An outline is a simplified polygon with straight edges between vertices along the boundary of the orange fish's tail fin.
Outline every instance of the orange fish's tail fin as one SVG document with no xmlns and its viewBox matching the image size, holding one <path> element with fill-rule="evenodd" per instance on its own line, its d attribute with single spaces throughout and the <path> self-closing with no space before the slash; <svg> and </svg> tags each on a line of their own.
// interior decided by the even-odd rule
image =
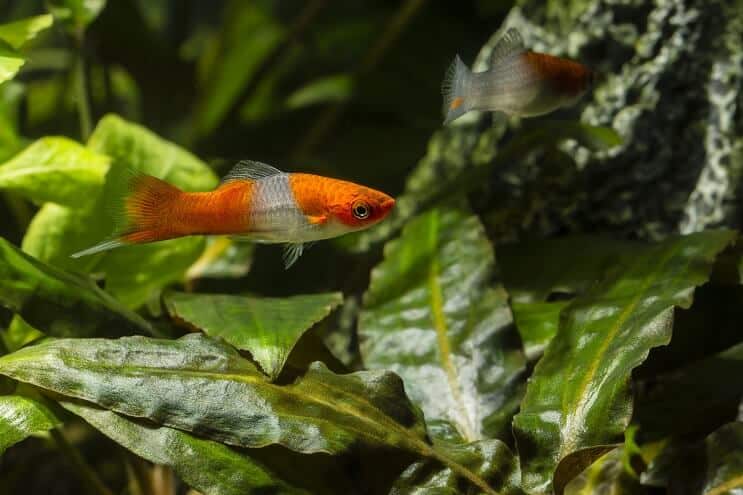
<svg viewBox="0 0 743 495">
<path fill-rule="evenodd" d="M 180 189 L 158 178 L 127 169 L 122 180 L 111 180 L 104 193 L 106 198 L 106 208 L 114 223 L 114 233 L 106 240 L 87 249 L 72 254 L 73 259 L 113 249 L 124 245 L 145 243 L 168 239 L 174 237 L 167 227 L 166 219 L 175 202 L 182 193 Z"/>
<path fill-rule="evenodd" d="M 444 99 L 444 113 L 445 117 L 444 126 L 470 110 L 467 99 L 470 87 L 470 82 L 472 73 L 466 65 L 462 62 L 461 58 L 457 55 L 447 71 L 442 86 L 442 92 Z"/>
</svg>

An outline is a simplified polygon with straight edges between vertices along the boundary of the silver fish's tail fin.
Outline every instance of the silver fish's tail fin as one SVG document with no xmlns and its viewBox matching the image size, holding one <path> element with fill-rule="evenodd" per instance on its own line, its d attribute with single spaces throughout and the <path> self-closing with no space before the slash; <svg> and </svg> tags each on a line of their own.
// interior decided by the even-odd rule
<svg viewBox="0 0 743 495">
<path fill-rule="evenodd" d="M 470 87 L 470 82 L 472 74 L 468 67 L 462 62 L 461 58 L 457 55 L 447 71 L 442 86 L 442 92 L 444 99 L 444 116 L 445 114 L 444 126 L 469 111 L 468 95 Z"/>
<path fill-rule="evenodd" d="M 123 170 L 121 174 L 110 178 L 104 191 L 104 206 L 113 222 L 114 230 L 109 238 L 87 249 L 74 253 L 70 257 L 77 258 L 113 249 L 121 246 L 159 241 L 175 237 L 168 224 L 167 217 L 182 191 L 176 187 L 160 179 L 131 170 Z"/>
</svg>

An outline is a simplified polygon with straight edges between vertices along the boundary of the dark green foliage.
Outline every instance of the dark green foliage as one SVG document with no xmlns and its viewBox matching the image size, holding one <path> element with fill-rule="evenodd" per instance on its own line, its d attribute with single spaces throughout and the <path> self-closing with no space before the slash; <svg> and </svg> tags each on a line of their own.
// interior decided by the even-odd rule
<svg viewBox="0 0 743 495">
<path fill-rule="evenodd" d="M 664 201 L 675 212 L 684 191 L 648 190 L 638 172 L 626 177 L 596 165 L 621 163 L 648 146 L 639 130 L 629 131 L 597 110 L 610 101 L 618 82 L 604 81 L 578 105 L 547 118 L 517 120 L 474 112 L 441 129 L 439 81 L 457 51 L 480 71 L 497 37 L 486 41 L 501 21 L 523 28 L 539 18 L 560 33 L 585 22 L 588 3 L 614 10 L 619 2 L 517 2 L 387 2 L 273 1 L 17 0 L 0 16 L 0 280 L 0 492 L 153 495 L 293 495 L 656 494 L 728 494 L 743 489 L 743 284 L 743 241 L 737 231 L 720 228 L 670 235 L 666 224 L 655 242 L 640 240 L 621 227 L 597 236 L 595 226 L 643 224 L 632 232 L 654 231 L 657 212 L 618 213 L 625 198 L 591 212 L 611 194 L 594 183 L 606 172 L 635 205 Z M 114 226 L 105 207 L 128 168 L 155 175 L 189 191 L 211 190 L 234 161 L 246 158 L 363 183 L 397 196 L 393 215 L 370 230 L 318 243 L 289 271 L 283 270 L 280 248 L 199 236 L 122 248 L 74 260 L 70 255 L 107 237 Z M 601 67 L 618 67 L 626 57 L 627 20 L 614 11 L 615 26 L 602 30 Z M 726 55 L 720 62 L 718 86 L 735 85 L 735 59 Z M 654 23 L 671 22 L 669 2 L 657 1 Z M 728 183 L 738 176 L 737 161 L 719 162 Z M 549 39 L 549 31 L 528 30 L 526 41 Z M 740 40 L 729 35 L 726 50 L 735 53 Z M 633 5 L 624 13 L 633 19 L 645 11 Z M 645 113 L 655 93 L 641 93 Z M 693 17 L 688 12 L 672 26 L 685 26 Z M 576 49 L 594 59 L 590 44 Z"/>
</svg>

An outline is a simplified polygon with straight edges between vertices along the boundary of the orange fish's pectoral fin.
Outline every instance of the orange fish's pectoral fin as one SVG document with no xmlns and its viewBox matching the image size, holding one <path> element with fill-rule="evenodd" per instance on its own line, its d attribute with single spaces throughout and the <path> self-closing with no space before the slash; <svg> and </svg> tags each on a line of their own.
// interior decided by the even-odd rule
<svg viewBox="0 0 743 495">
<path fill-rule="evenodd" d="M 308 222 L 312 225 L 322 225 L 326 223 L 328 219 L 327 215 L 307 215 L 306 218 Z"/>
</svg>

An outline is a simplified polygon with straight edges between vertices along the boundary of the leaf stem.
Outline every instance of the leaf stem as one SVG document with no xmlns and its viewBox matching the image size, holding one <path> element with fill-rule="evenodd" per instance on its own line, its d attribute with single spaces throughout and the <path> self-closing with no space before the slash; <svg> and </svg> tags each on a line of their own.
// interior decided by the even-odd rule
<svg viewBox="0 0 743 495">
<path fill-rule="evenodd" d="M 55 428 L 51 430 L 51 435 L 60 450 L 75 470 L 80 478 L 86 486 L 91 494 L 100 495 L 113 495 L 112 491 L 108 489 L 95 472 L 88 464 L 77 449 L 69 443 L 61 431 Z"/>
<path fill-rule="evenodd" d="M 87 141 L 92 131 L 92 114 L 90 100 L 90 90 L 87 75 L 87 66 L 85 58 L 85 37 L 83 29 L 79 29 L 76 33 L 75 39 L 77 43 L 78 53 L 77 59 L 75 65 L 75 72 L 74 76 L 76 96 L 80 126 L 81 137 L 83 141 Z"/>
</svg>

